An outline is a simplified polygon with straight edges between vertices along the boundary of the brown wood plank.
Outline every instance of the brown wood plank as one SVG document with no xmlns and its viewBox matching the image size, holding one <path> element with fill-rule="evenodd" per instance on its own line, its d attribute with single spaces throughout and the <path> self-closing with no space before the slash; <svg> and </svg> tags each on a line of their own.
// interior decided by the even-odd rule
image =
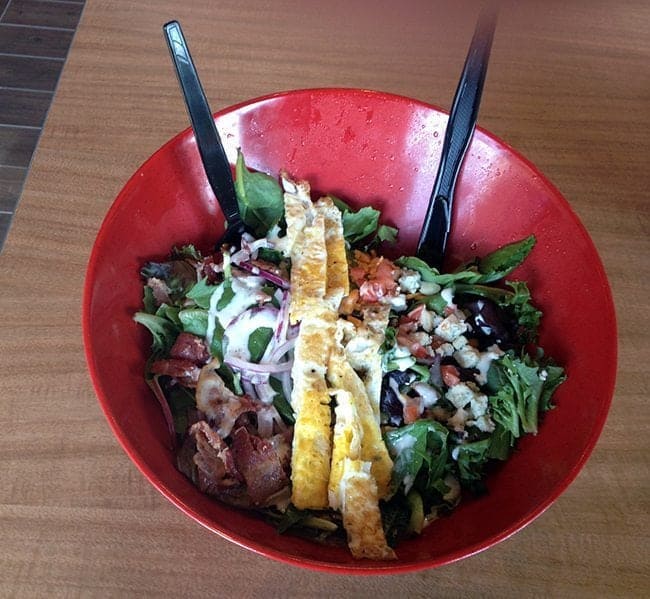
<svg viewBox="0 0 650 599">
<path fill-rule="evenodd" d="M 0 165 L 10 166 L 27 167 L 31 159 L 32 154 L 37 144 L 40 133 L 40 129 L 23 128 L 7 126 L 5 127 L 0 127 Z"/>
<path fill-rule="evenodd" d="M 39 127 L 43 125 L 52 97 L 52 93 L 40 92 L 21 91 L 8 89 L 0 89 L 0 124 L 27 126 L 34 126 Z"/>
<path fill-rule="evenodd" d="M 0 53 L 16 54 L 54 58 L 65 58 L 74 35 L 72 31 L 11 25 L 0 22 Z"/>
<path fill-rule="evenodd" d="M 26 168 L 19 168 L 0 166 L 0 212 L 11 212 L 15 210 L 27 172 Z"/>
<path fill-rule="evenodd" d="M 50 2 L 38 0 L 12 0 L 1 21 L 7 23 L 74 29 L 77 25 L 83 8 L 80 4 L 68 2 Z"/>
<path fill-rule="evenodd" d="M 0 55 L 0 87 L 11 87 L 35 90 L 54 91 L 63 64 L 61 60 L 5 55 Z"/>
</svg>

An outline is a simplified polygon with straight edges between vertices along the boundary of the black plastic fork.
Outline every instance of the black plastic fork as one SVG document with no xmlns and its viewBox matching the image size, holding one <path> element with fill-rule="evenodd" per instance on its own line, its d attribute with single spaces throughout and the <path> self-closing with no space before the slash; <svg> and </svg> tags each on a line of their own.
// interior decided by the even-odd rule
<svg viewBox="0 0 650 599">
<path fill-rule="evenodd" d="M 242 235 L 246 228 L 239 211 L 231 168 L 218 133 L 212 113 L 180 25 L 177 21 L 170 21 L 163 26 L 163 30 L 183 95 L 204 169 L 208 180 L 226 220 L 226 230 L 216 245 L 219 250 L 223 244 L 238 246 Z"/>
<path fill-rule="evenodd" d="M 443 263 L 447 241 L 451 228 L 453 195 L 457 177 L 475 128 L 498 12 L 496 4 L 488 4 L 479 16 L 449 116 L 439 166 L 430 201 L 421 232 L 417 248 L 417 255 L 431 266 L 440 269 Z"/>
</svg>

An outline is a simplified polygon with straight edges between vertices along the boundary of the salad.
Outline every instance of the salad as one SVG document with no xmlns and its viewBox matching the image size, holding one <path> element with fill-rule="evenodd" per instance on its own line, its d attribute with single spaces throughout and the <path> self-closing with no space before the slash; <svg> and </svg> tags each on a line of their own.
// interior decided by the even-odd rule
<svg viewBox="0 0 650 599">
<path fill-rule="evenodd" d="M 541 314 L 533 305 L 525 282 L 503 280 L 526 259 L 536 240 L 530 236 L 444 274 L 415 257 L 386 258 L 381 250 L 395 241 L 398 230 L 380 223 L 380 212 L 368 206 L 355 210 L 331 195 L 313 201 L 308 182 L 248 171 L 241 151 L 237 159 L 235 184 L 242 217 L 249 229 L 238 247 L 224 247 L 204 255 L 191 245 L 172 249 L 167 260 L 143 264 L 144 308 L 133 316 L 153 334 L 152 352 L 146 366 L 146 379 L 163 411 L 176 451 L 178 468 L 203 492 L 234 506 L 254 510 L 285 532 L 289 531 L 322 542 L 345 543 L 357 558 L 395 559 L 395 546 L 453 510 L 464 493 L 486 493 L 485 477 L 492 463 L 507 459 L 522 434 L 537 434 L 541 415 L 553 407 L 552 396 L 566 375 L 536 344 Z"/>
</svg>

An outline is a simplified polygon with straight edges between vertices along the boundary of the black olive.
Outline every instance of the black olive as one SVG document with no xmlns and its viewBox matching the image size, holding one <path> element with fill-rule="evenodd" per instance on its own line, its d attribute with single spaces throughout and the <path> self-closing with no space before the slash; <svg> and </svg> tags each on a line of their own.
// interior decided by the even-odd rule
<svg viewBox="0 0 650 599">
<path fill-rule="evenodd" d="M 429 371 L 429 382 L 440 390 L 443 386 L 443 383 L 441 371 L 441 356 L 436 353 L 434 357 L 431 365 Z"/>
<path fill-rule="evenodd" d="M 382 386 L 380 405 L 380 410 L 383 416 L 382 421 L 386 424 L 398 427 L 403 425 L 403 406 L 397 395 L 388 383 L 388 377 L 385 377 Z"/>
<path fill-rule="evenodd" d="M 517 326 L 510 313 L 490 299 L 480 297 L 466 302 L 462 304 L 463 309 L 471 313 L 467 320 L 482 349 L 496 343 L 504 349 L 512 347 L 515 341 L 514 336 Z"/>
<path fill-rule="evenodd" d="M 384 415 L 383 422 L 395 426 L 403 426 L 403 405 L 397 393 L 400 388 L 410 385 L 417 377 L 413 372 L 396 370 L 390 372 L 383 377 L 380 402 L 380 412 Z"/>
</svg>

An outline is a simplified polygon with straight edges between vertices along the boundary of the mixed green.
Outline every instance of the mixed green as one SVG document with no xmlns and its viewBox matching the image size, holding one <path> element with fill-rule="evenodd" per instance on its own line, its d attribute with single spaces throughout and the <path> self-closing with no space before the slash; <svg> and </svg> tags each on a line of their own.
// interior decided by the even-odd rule
<svg viewBox="0 0 650 599">
<path fill-rule="evenodd" d="M 443 274 L 416 257 L 406 256 L 393 261 L 381 256 L 379 251 L 396 240 L 397 230 L 380 222 L 380 212 L 368 206 L 355 211 L 337 198 L 332 199 L 341 212 L 350 269 L 350 295 L 342 301 L 341 317 L 354 320 L 361 307 L 377 302 L 389 311 L 381 353 L 380 423 L 384 441 L 393 461 L 391 495 L 380 502 L 384 532 L 390 545 L 421 531 L 429 522 L 453 510 L 464 491 L 474 494 L 487 492 L 485 477 L 492 465 L 508 458 L 522 434 L 537 434 L 543 413 L 553 408 L 552 395 L 565 378 L 564 370 L 547 357 L 537 344 L 541 313 L 533 304 L 525 281 L 504 280 L 527 258 L 536 243 L 533 235 Z M 242 216 L 249 229 L 239 248 L 220 248 L 205 255 L 190 245 L 174 249 L 166 260 L 144 264 L 140 273 L 145 281 L 143 307 L 133 318 L 150 330 L 153 340 L 146 376 L 164 412 L 177 448 L 179 468 L 205 492 L 231 504 L 260 511 L 283 531 L 291 531 L 318 539 L 344 537 L 339 514 L 332 510 L 299 510 L 291 505 L 289 459 L 294 415 L 291 403 L 291 369 L 298 326 L 289 322 L 287 305 L 291 287 L 291 260 L 281 251 L 285 229 L 282 186 L 272 176 L 249 171 L 240 152 L 236 167 L 236 187 Z"/>
</svg>

